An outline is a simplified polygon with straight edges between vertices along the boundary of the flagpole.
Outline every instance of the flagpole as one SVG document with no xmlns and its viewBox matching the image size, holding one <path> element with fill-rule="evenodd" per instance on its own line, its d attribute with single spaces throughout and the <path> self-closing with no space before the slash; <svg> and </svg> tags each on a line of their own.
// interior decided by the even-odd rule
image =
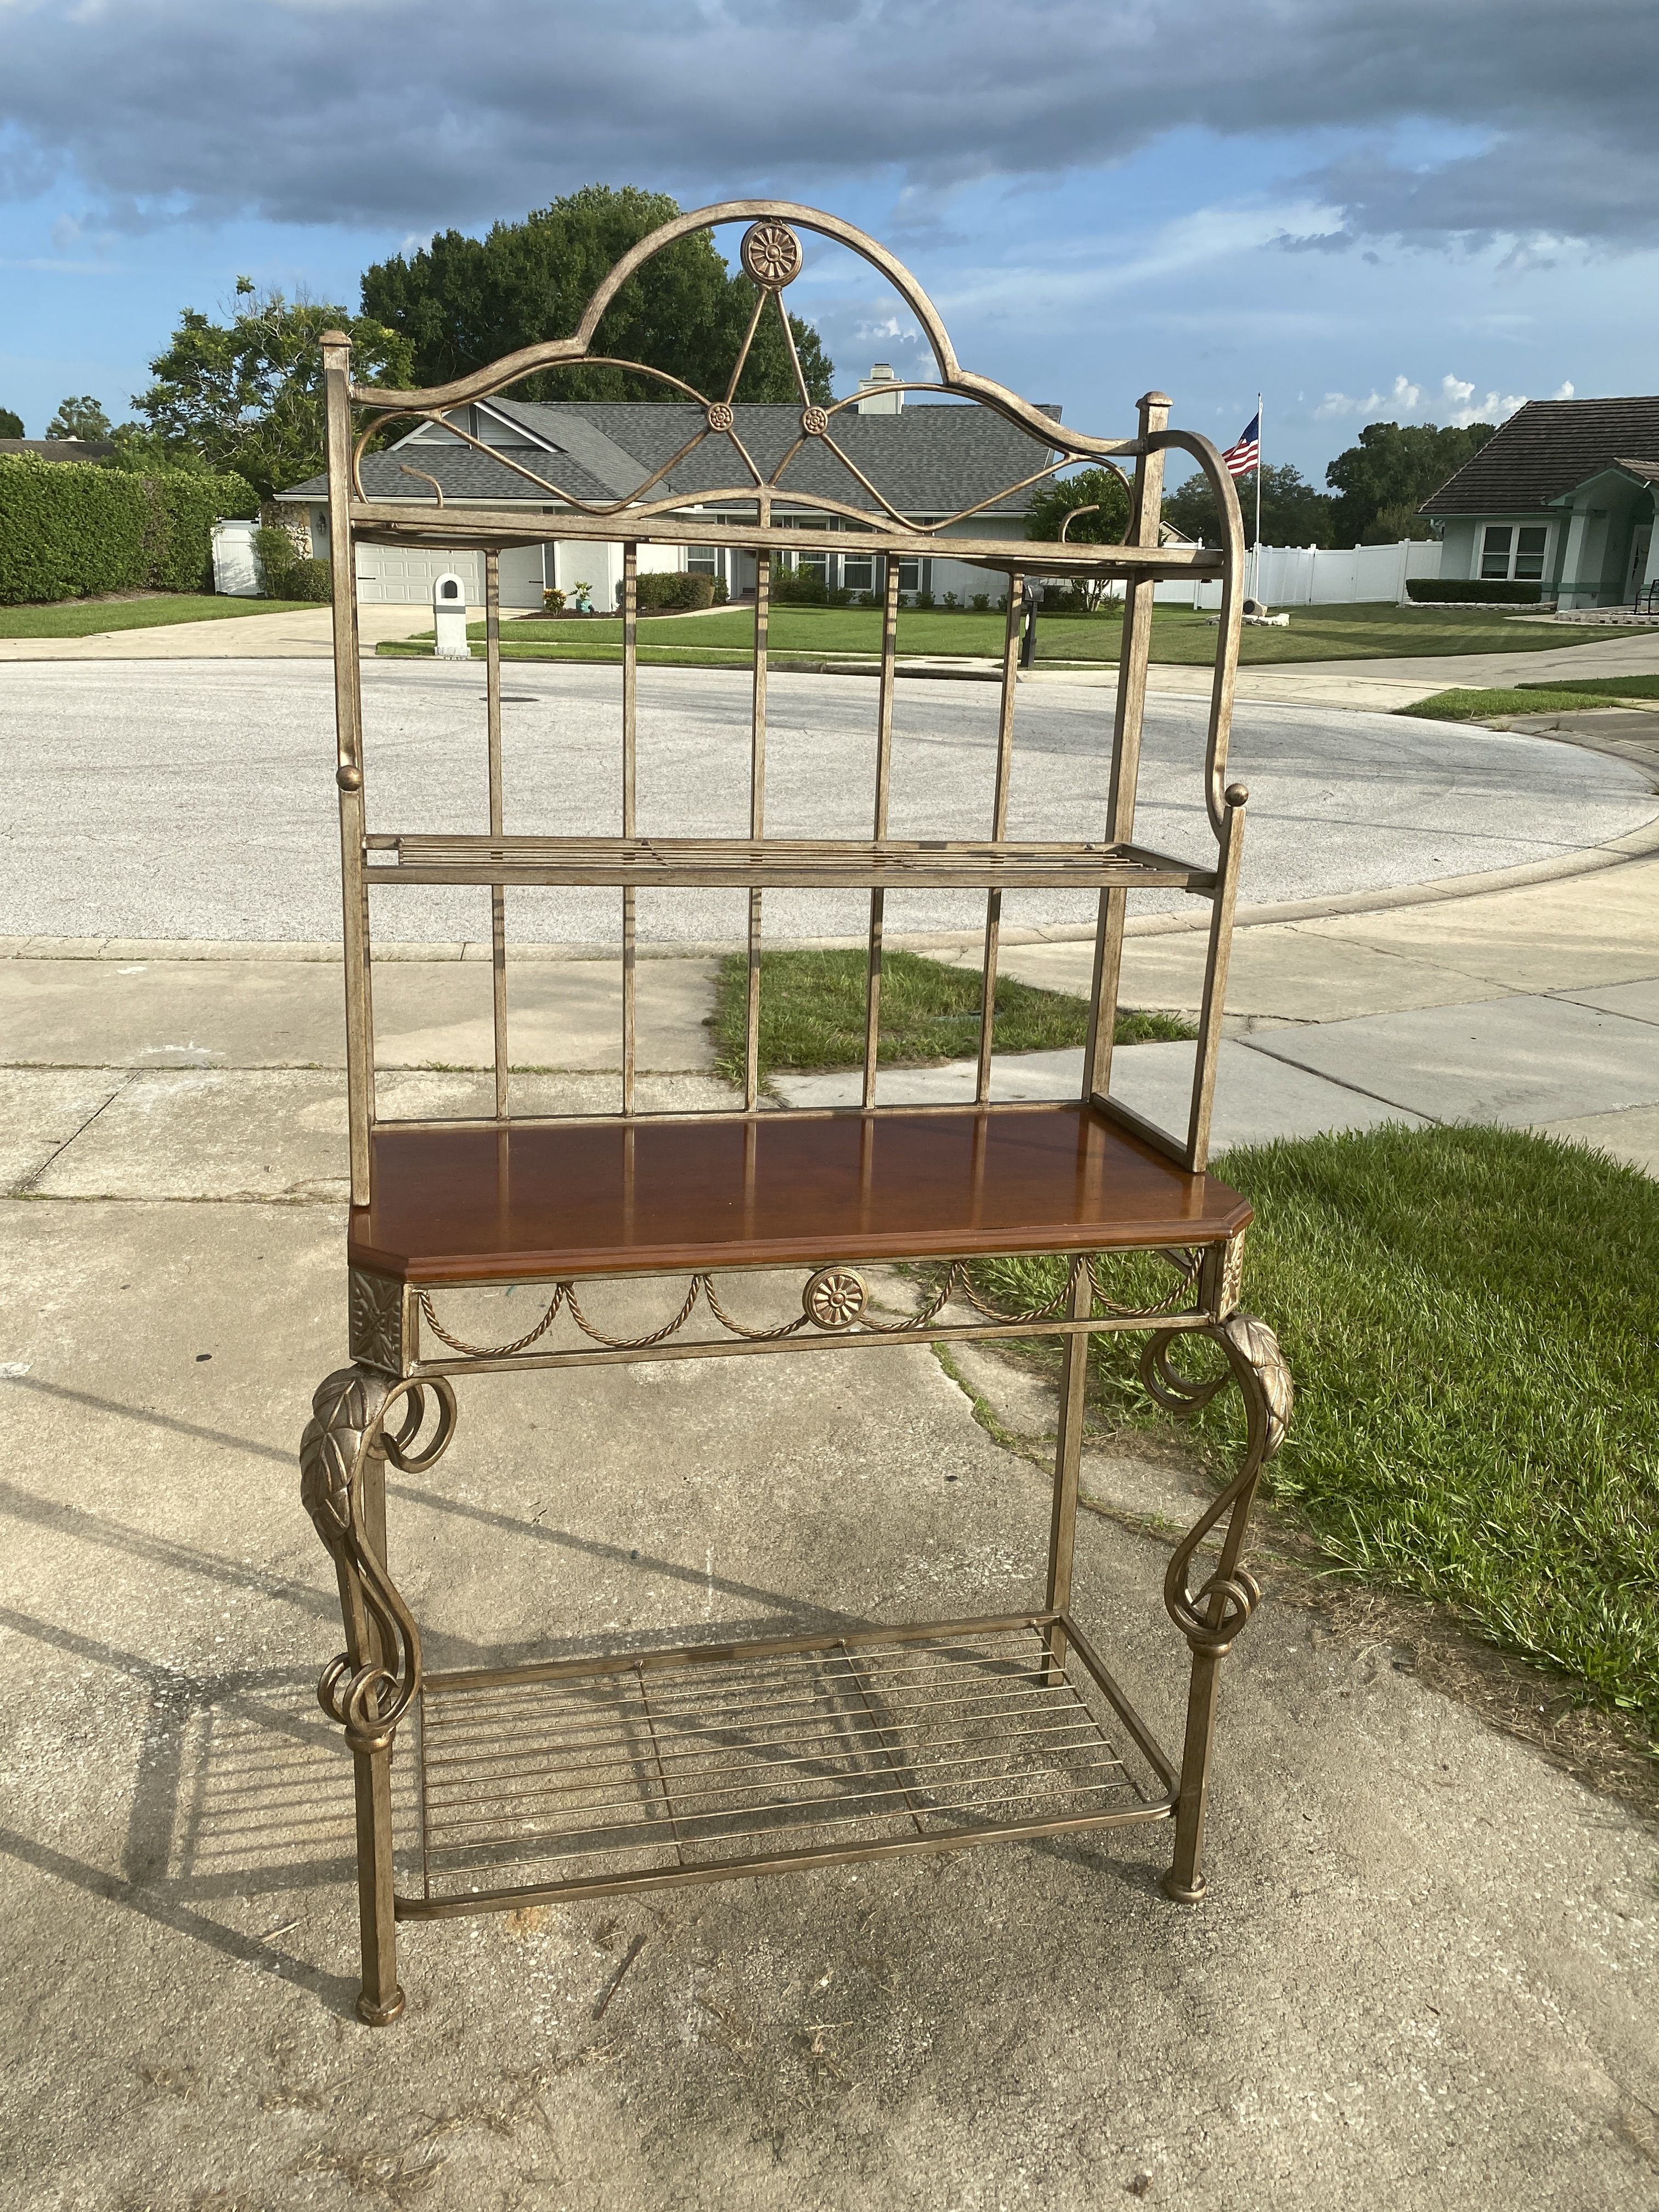
<svg viewBox="0 0 1659 2212">
<path fill-rule="evenodd" d="M 1261 605 L 1261 491 L 1262 465 L 1261 441 L 1261 425 L 1262 394 L 1259 391 L 1257 414 L 1257 457 L 1255 492 L 1255 568 L 1252 596 Z"/>
</svg>

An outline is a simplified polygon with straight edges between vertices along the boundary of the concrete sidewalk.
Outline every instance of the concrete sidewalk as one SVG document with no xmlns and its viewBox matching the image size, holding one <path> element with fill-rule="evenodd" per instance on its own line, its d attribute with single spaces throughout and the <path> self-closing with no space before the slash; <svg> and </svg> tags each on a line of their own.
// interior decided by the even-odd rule
<svg viewBox="0 0 1659 2212">
<path fill-rule="evenodd" d="M 76 638 L 0 638 L 0 662 L 45 660 L 131 660 L 331 659 L 332 651 L 331 608 L 324 606 L 296 608 L 265 615 L 239 615 L 145 628 L 120 629 Z M 379 643 L 412 636 L 432 627 L 431 608 L 368 605 L 359 609 L 359 637 L 363 653 L 372 655 Z"/>
<path fill-rule="evenodd" d="M 1468 897 L 1242 927 L 1235 937 L 1215 1133 L 1218 1146 L 1386 1122 L 1490 1120 L 1571 1138 L 1659 1171 L 1659 857 Z M 111 944 L 102 949 L 34 939 L 0 960 L 3 1173 L 39 1195 L 131 1198 L 199 1194 L 206 1152 L 215 1195 L 340 1196 L 343 1091 L 338 975 L 328 948 Z M 491 1032 L 489 969 L 482 959 L 428 959 L 408 946 L 376 966 L 384 1111 L 484 1111 Z M 611 1111 L 620 1064 L 620 979 L 614 960 L 514 959 L 508 976 L 518 1108 Z M 642 1100 L 690 1104 L 725 1100 L 705 1020 L 713 1003 L 714 959 L 641 962 L 638 1018 Z M 1194 1014 L 1201 1000 L 1203 937 L 1176 932 L 1128 939 L 1122 992 L 1126 1004 Z M 1147 1044 L 1120 1051 L 1116 1079 L 1127 1100 L 1170 1127 L 1183 1120 L 1190 1048 Z M 1001 965 L 1018 980 L 1086 996 L 1092 946 L 1079 939 L 1006 945 Z M 994 1097 L 1075 1096 L 1080 1054 L 998 1055 Z M 973 1069 L 966 1063 L 883 1073 L 880 1099 L 970 1097 Z M 855 1076 L 781 1077 L 777 1090 L 795 1106 L 854 1102 Z M 977 949 L 957 944 L 936 956 L 973 966 Z"/>
<path fill-rule="evenodd" d="M 1218 1081 L 1214 1143 L 1219 1147 L 1385 1123 L 1481 1121 L 1532 1128 L 1589 1144 L 1659 1174 L 1659 860 L 1642 860 L 1570 878 L 1381 911 L 1243 927 L 1235 933 L 1228 990 L 1228 1033 Z M 1197 933 L 1129 938 L 1121 986 L 1125 1005 L 1196 1015 L 1201 1002 L 1205 941 Z M 1127 1102 L 1168 1128 L 1182 1126 L 1191 1079 L 1191 1048 L 1156 1043 L 1120 1049 L 1113 1080 Z M 1006 947 L 1000 968 L 1018 981 L 1087 996 L 1093 946 L 1079 941 Z M 1000 1056 L 994 1061 L 994 1097 L 1076 1096 L 1083 1056 L 1075 1051 Z M 886 1071 L 878 1081 L 880 1103 L 972 1097 L 974 1066 L 966 1060 L 936 1068 Z M 837 1074 L 780 1078 L 779 1087 L 793 1105 L 854 1103 L 857 1079 Z M 936 956 L 973 968 L 977 949 L 964 945 Z"/>
</svg>

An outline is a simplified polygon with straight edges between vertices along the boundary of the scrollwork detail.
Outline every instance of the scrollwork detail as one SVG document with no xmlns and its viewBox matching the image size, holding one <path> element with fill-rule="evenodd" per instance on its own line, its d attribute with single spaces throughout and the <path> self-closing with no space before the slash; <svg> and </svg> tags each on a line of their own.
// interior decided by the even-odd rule
<svg viewBox="0 0 1659 2212">
<path fill-rule="evenodd" d="M 1195 1652 L 1218 1658 L 1225 1654 L 1261 1601 L 1260 1586 L 1239 1559 L 1251 1504 L 1262 1468 L 1281 1446 L 1294 1401 L 1291 1374 L 1272 1328 L 1256 1317 L 1239 1311 L 1201 1333 L 1223 1350 L 1228 1369 L 1218 1376 L 1197 1382 L 1170 1365 L 1169 1355 L 1176 1331 L 1159 1331 L 1141 1355 L 1141 1376 L 1157 1403 L 1186 1419 L 1212 1401 L 1230 1379 L 1237 1381 L 1245 1401 L 1248 1431 L 1243 1462 L 1236 1479 L 1221 1492 L 1176 1547 L 1165 1575 L 1165 1607 Z M 1226 1527 L 1217 1568 L 1195 1591 L 1188 1587 L 1189 1570 L 1200 1545 L 1224 1519 Z"/>
<path fill-rule="evenodd" d="M 394 1383 L 362 1366 L 331 1374 L 316 1391 L 301 1446 L 301 1498 L 338 1573 L 349 1648 L 325 1668 L 317 1693 L 324 1711 L 343 1727 L 353 1751 L 386 1750 L 420 1686 L 422 1665 L 419 1630 L 363 1525 L 361 1475 L 368 1454 L 380 1452 L 404 1473 L 419 1474 L 436 1463 L 451 1442 L 457 1414 L 453 1391 L 441 1376 Z M 437 1419 L 429 1442 L 416 1448 L 433 1406 Z"/>
</svg>

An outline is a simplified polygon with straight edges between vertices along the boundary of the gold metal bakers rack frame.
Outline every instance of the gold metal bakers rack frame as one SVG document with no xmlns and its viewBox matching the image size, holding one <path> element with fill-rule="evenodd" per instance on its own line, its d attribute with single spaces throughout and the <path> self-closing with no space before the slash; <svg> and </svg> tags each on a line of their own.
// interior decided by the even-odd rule
<svg viewBox="0 0 1659 2212">
<path fill-rule="evenodd" d="M 365 2022 L 398 2018 L 397 1921 L 1154 1820 L 1174 1820 L 1170 1897 L 1197 1900 L 1218 1666 L 1258 1600 L 1242 1550 L 1259 1472 L 1282 1437 L 1291 1389 L 1273 1332 L 1237 1307 L 1247 1203 L 1206 1170 L 1247 793 L 1224 778 L 1240 615 L 1242 541 L 1235 491 L 1209 441 L 1169 427 L 1167 398 L 1146 394 L 1132 438 L 1087 437 L 958 363 L 937 312 L 910 274 L 871 238 L 829 215 L 784 203 L 733 202 L 677 218 L 635 246 L 598 289 L 578 331 L 432 390 L 354 386 L 345 337 L 325 337 L 349 1114 L 349 1366 L 322 1383 L 301 1444 L 302 1496 L 337 1571 L 347 1645 L 319 1686 L 355 1758 Z M 1062 1367 L 1045 1602 L 1019 1614 L 434 1674 L 387 1564 L 385 1468 L 429 1469 L 452 1438 L 459 1376 L 614 1363 L 1039 1335 L 1060 1338 Z M 702 228 L 738 222 L 755 310 L 725 392 L 705 393 L 648 368 L 684 411 L 678 451 L 625 496 L 591 498 L 498 448 L 489 457 L 543 489 L 547 511 L 368 495 L 363 454 L 388 425 L 427 420 L 477 446 L 458 411 L 533 373 L 600 360 L 594 335 L 617 290 L 650 255 Z M 898 289 L 936 357 L 931 391 L 987 409 L 1034 441 L 1027 485 L 1085 459 L 1125 476 L 1130 520 L 1117 545 L 1016 543 L 971 527 L 994 498 L 926 526 L 905 517 L 851 453 L 837 407 L 815 403 L 801 374 L 781 295 L 802 266 L 802 231 L 850 247 Z M 1188 1413 L 1235 1378 L 1249 1410 L 1243 1466 L 1173 1551 L 1163 1595 L 1192 1652 L 1186 1733 L 1178 1757 L 1161 1747 L 1072 1613 L 1073 1541 L 1089 1338 L 1143 1332 L 1142 1379 L 1161 1406 Z M 368 830 L 355 565 L 362 544 L 481 549 L 486 581 L 488 828 L 444 836 Z M 620 823 L 614 836 L 516 836 L 504 827 L 499 589 L 501 550 L 553 538 L 623 544 Z M 738 547 L 756 562 L 748 837 L 688 839 L 642 834 L 635 813 L 639 547 Z M 775 556 L 848 550 L 872 556 L 882 609 L 871 838 L 781 841 L 765 823 L 769 597 Z M 1008 581 L 990 833 L 982 842 L 896 839 L 888 830 L 900 562 L 947 552 Z M 369 896 L 409 884 L 487 886 L 492 903 L 495 1107 L 484 1121 L 390 1123 L 376 1115 Z M 1037 844 L 1007 835 L 1022 589 L 1026 574 L 1119 580 L 1125 599 L 1103 836 Z M 516 1116 L 508 1085 L 506 890 L 519 885 L 608 885 L 621 894 L 622 1069 L 619 1110 L 611 1116 Z M 744 1099 L 728 1113 L 641 1112 L 634 1079 L 637 891 L 710 884 L 749 895 Z M 768 889 L 855 887 L 869 893 L 866 1032 L 860 1104 L 844 1110 L 776 1112 L 757 1078 L 763 901 Z M 961 1106 L 883 1106 L 876 1095 L 886 892 L 936 886 L 984 892 L 982 1010 L 975 1100 Z M 1098 896 L 1091 1020 L 1079 1097 L 1046 1104 L 992 1103 L 993 1021 L 1004 895 L 1011 888 L 1085 888 Z M 1133 830 L 1154 584 L 1164 577 L 1219 580 L 1221 608 L 1202 783 L 1214 857 L 1199 865 L 1138 846 Z M 1170 887 L 1211 902 L 1207 961 L 1187 1127 L 1165 1133 L 1111 1095 L 1113 1042 L 1128 893 Z M 737 393 L 756 330 L 775 313 L 800 392 L 777 460 Z M 1216 490 L 1225 538 L 1218 550 L 1159 542 L 1164 456 L 1193 456 Z M 457 1286 L 540 1285 L 540 1318 L 511 1344 L 473 1345 L 441 1303 Z M 1000 1309 L 973 1270 L 976 1256 L 1061 1255 L 1064 1287 L 1035 1310 Z M 665 1320 L 635 1339 L 609 1335 L 583 1304 L 592 1282 L 662 1279 Z M 925 1261 L 933 1287 L 914 1316 L 878 1319 L 860 1265 Z M 736 1273 L 801 1278 L 795 1310 L 763 1328 L 733 1316 L 721 1286 Z M 395 1859 L 392 1763 L 405 1722 L 413 1738 L 416 1844 Z M 791 489 L 801 454 L 834 457 L 847 496 Z M 1173 1356 L 1194 1335 L 1225 1354 L 1214 1379 L 1189 1381 Z M 792 506 L 841 526 L 783 527 Z"/>
</svg>

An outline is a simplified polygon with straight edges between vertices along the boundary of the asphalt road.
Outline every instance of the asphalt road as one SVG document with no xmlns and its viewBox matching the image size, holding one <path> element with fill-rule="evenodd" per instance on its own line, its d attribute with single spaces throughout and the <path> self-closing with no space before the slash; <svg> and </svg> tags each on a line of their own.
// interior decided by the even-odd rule
<svg viewBox="0 0 1659 2212">
<path fill-rule="evenodd" d="M 338 931 L 331 672 L 325 664 L 289 662 L 21 663 L 0 667 L 6 769 L 0 804 L 8 861 L 0 886 L 0 934 L 318 940 Z M 1230 773 L 1252 787 L 1243 894 L 1247 901 L 1300 899 L 1455 876 L 1554 857 L 1632 831 L 1659 811 L 1647 781 L 1626 763 L 1550 740 L 1377 714 L 1247 703 L 1237 708 Z M 387 660 L 364 666 L 371 829 L 486 827 L 483 669 Z M 506 672 L 507 828 L 521 832 L 594 833 L 619 828 L 619 671 L 515 665 Z M 639 818 L 642 832 L 746 833 L 749 681 L 725 672 L 653 670 L 641 681 Z M 765 822 L 774 835 L 868 834 L 873 782 L 876 685 L 866 679 L 775 675 L 771 682 Z M 984 835 L 989 828 L 997 692 L 990 684 L 908 681 L 898 686 L 891 817 L 894 835 Z M 1048 683 L 1022 688 L 1012 789 L 1011 833 L 1039 838 L 1097 833 L 1104 816 L 1112 694 Z M 1204 713 L 1200 702 L 1156 696 L 1148 702 L 1139 841 L 1176 854 L 1212 854 L 1200 793 Z M 488 934 L 486 892 L 389 889 L 376 896 L 376 934 L 416 943 Z M 508 927 L 524 939 L 605 941 L 617 935 L 619 900 L 610 891 L 513 893 Z M 642 939 L 737 939 L 742 929 L 741 893 L 642 894 Z M 867 908 L 864 893 L 770 894 L 767 927 L 780 936 L 856 934 Z M 890 933 L 970 927 L 984 911 L 977 894 L 919 893 L 889 897 Z M 1086 922 L 1093 902 L 1082 894 L 1026 893 L 1006 901 L 1005 925 Z M 1146 894 L 1138 904 L 1176 905 L 1179 894 Z"/>
</svg>

